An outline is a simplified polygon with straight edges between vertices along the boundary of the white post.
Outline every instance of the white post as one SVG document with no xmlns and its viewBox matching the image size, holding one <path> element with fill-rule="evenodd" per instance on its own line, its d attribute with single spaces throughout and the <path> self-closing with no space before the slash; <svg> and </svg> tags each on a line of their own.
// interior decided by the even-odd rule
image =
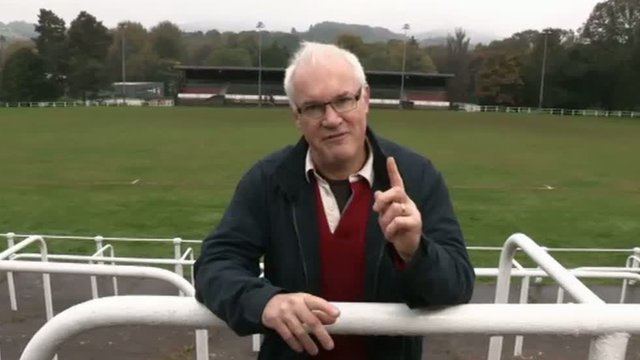
<svg viewBox="0 0 640 360">
<path fill-rule="evenodd" d="M 260 334 L 255 334 L 253 335 L 252 336 L 252 348 L 253 352 L 259 352 L 261 347 L 262 339 L 262 335 Z"/>
<path fill-rule="evenodd" d="M 528 299 L 530 280 L 530 276 L 524 276 L 521 282 L 520 296 L 519 303 L 522 304 L 528 304 Z M 522 335 L 518 335 L 515 337 L 514 352 L 514 356 L 521 356 L 522 354 L 523 342 L 524 338 Z"/>
<path fill-rule="evenodd" d="M 196 343 L 196 360 L 209 360 L 208 337 L 208 331 L 205 329 L 195 329 Z"/>
<path fill-rule="evenodd" d="M 590 344 L 588 360 L 624 360 L 626 356 L 626 351 L 630 334 L 625 333 L 616 333 L 612 334 L 602 335 L 593 338 Z"/>
<path fill-rule="evenodd" d="M 640 247 L 635 247 L 633 250 L 633 255 L 634 257 L 632 259 L 631 266 L 632 268 L 636 268 L 640 267 Z M 635 285 L 636 281 L 632 280 L 628 282 L 631 285 Z"/>
<path fill-rule="evenodd" d="M 99 296 L 99 293 L 97 284 L 97 280 L 96 276 L 92 275 L 90 278 L 92 298 L 96 300 Z M 99 235 L 94 237 L 94 240 L 96 244 L 96 251 L 100 251 L 102 247 L 103 241 L 103 237 Z M 98 264 L 103 264 L 103 262 L 98 262 Z"/>
<path fill-rule="evenodd" d="M 182 239 L 179 237 L 177 237 L 173 239 L 174 249 L 174 257 L 176 261 L 180 261 L 182 256 L 181 251 L 181 245 Z M 182 277 L 183 277 L 183 268 L 182 264 L 178 263 L 174 264 L 174 269 L 175 273 Z M 178 295 L 182 296 L 184 295 L 180 290 Z"/>
<path fill-rule="evenodd" d="M 633 250 L 633 255 L 629 256 L 626 261 L 625 268 L 629 268 L 634 269 L 640 267 L 640 247 L 635 247 Z M 624 303 L 626 298 L 627 289 L 629 285 L 635 285 L 636 280 L 630 279 L 624 279 L 622 283 L 620 299 L 620 303 Z"/>
<path fill-rule="evenodd" d="M 14 280 L 12 272 L 7 272 L 6 277 L 7 275 L 7 282 L 9 294 L 11 311 L 17 311 L 17 304 L 15 288 Z M 10 232 L 6 234 L 7 238 L 7 245 L 9 249 L 14 245 L 14 241 L 15 233 Z"/>
<path fill-rule="evenodd" d="M 562 287 L 560 286 L 558 287 L 556 303 L 560 304 L 564 303 L 564 291 Z"/>
</svg>

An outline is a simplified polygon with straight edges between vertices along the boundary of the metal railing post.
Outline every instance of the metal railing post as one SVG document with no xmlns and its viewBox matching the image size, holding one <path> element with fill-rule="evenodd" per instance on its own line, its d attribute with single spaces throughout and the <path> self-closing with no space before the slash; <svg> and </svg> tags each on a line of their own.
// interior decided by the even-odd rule
<svg viewBox="0 0 640 360">
<path fill-rule="evenodd" d="M 521 281 L 520 295 L 519 302 L 521 304 L 528 304 L 528 298 L 530 282 L 530 276 L 524 276 Z M 523 345 L 524 337 L 521 335 L 516 335 L 514 342 L 514 349 L 513 356 L 521 356 L 522 354 Z M 520 270 L 525 270 L 514 258 L 513 263 L 516 268 Z"/>
<path fill-rule="evenodd" d="M 634 257 L 632 261 L 631 266 L 632 268 L 636 268 L 640 267 L 640 247 L 634 247 L 633 250 L 633 255 Z M 629 284 L 631 285 L 635 285 L 636 282 L 634 281 L 630 281 Z"/>
<path fill-rule="evenodd" d="M 624 303 L 626 298 L 627 289 L 629 285 L 634 285 L 637 281 L 633 279 L 623 279 L 622 286 L 621 285 L 620 303 Z M 640 263 L 640 256 L 630 255 L 627 259 L 625 263 L 625 268 L 629 268 L 632 272 L 633 271 L 638 268 L 637 264 Z M 634 248 L 634 255 L 636 252 L 639 248 Z"/>
<path fill-rule="evenodd" d="M 17 311 L 17 304 L 15 287 L 13 273 L 8 271 L 6 275 L 7 279 L 7 283 L 10 301 L 10 307 L 12 311 Z M 7 248 L 10 248 L 14 246 L 14 241 L 15 233 L 10 232 L 6 234 L 7 240 Z"/>
<path fill-rule="evenodd" d="M 97 280 L 96 276 L 92 275 L 90 278 L 91 288 L 92 297 L 93 299 L 97 299 L 99 297 L 99 293 L 98 289 Z M 96 247 L 96 251 L 98 251 L 98 252 L 102 249 L 103 245 L 103 237 L 99 235 L 94 237 L 94 239 Z M 101 265 L 104 263 L 100 261 L 96 263 Z"/>
<path fill-rule="evenodd" d="M 174 256 L 175 260 L 180 260 L 182 256 L 181 251 L 181 247 L 182 239 L 179 237 L 177 237 L 173 239 L 174 251 Z M 184 276 L 182 264 L 175 263 L 174 268 L 174 272 L 180 276 L 182 277 Z M 181 296 L 183 295 L 180 291 L 179 294 Z"/>
</svg>

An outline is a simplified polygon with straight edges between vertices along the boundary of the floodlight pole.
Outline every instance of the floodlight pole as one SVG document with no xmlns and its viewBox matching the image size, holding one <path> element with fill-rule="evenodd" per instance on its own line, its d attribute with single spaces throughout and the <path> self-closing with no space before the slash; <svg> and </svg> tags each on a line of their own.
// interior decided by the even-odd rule
<svg viewBox="0 0 640 360">
<path fill-rule="evenodd" d="M 262 101 L 262 54 L 261 56 L 262 48 L 262 30 L 265 26 L 263 22 L 259 21 L 256 26 L 258 30 L 258 87 L 258 107 L 261 107 Z"/>
<path fill-rule="evenodd" d="M 121 38 L 121 45 L 122 49 L 121 53 L 122 63 L 122 96 L 123 106 L 126 102 L 126 93 L 125 89 L 126 75 L 126 71 L 125 50 L 125 33 L 126 25 L 122 23 L 121 31 L 122 29 Z"/>
<path fill-rule="evenodd" d="M 541 75 L 539 95 L 539 99 L 538 108 L 542 108 L 543 104 L 544 94 L 544 86 L 546 70 L 547 45 L 548 35 L 552 33 L 549 29 L 547 29 L 543 31 L 544 39 L 544 44 L 543 57 Z"/>
<path fill-rule="evenodd" d="M 403 57 L 402 62 L 401 83 L 400 100 L 400 104 L 402 104 L 402 102 L 405 98 L 404 88 L 405 72 L 406 62 L 407 40 L 407 33 L 411 26 L 407 23 L 405 23 L 402 28 L 404 31 L 404 36 Z"/>
</svg>

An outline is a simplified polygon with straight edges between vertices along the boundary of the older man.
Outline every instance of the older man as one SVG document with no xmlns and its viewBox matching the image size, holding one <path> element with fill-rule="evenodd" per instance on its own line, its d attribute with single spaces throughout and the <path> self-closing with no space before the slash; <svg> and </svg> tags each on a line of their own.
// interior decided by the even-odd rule
<svg viewBox="0 0 640 360">
<path fill-rule="evenodd" d="M 443 178 L 427 159 L 396 144 L 377 137 L 367 126 L 370 91 L 361 65 L 354 55 L 333 45 L 303 43 L 286 72 L 284 85 L 291 104 L 295 124 L 302 134 L 300 141 L 260 160 L 241 180 L 231 203 L 218 227 L 205 241 L 195 269 L 197 298 L 239 334 L 266 333 L 259 359 L 300 359 L 312 354 L 324 359 L 419 359 L 422 351 L 421 339 L 413 337 L 330 336 L 324 326 L 338 320 L 339 312 L 329 301 L 370 302 L 402 302 L 414 307 L 463 303 L 469 300 L 473 288 L 474 274 Z M 264 277 L 260 277 L 259 260 L 264 260 Z"/>
</svg>

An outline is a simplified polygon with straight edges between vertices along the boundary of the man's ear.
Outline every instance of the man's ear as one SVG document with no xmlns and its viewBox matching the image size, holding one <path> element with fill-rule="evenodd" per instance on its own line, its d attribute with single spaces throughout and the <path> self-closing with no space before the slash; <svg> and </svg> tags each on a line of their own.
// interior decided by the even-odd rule
<svg viewBox="0 0 640 360">
<path fill-rule="evenodd" d="M 294 121 L 294 123 L 296 127 L 299 131 L 302 131 L 301 126 L 301 119 L 300 115 L 296 112 L 292 110 L 292 117 Z"/>
<path fill-rule="evenodd" d="M 370 87 L 367 85 L 366 85 L 363 90 L 362 99 L 365 106 L 365 113 L 368 113 L 369 109 L 370 99 Z"/>
</svg>

